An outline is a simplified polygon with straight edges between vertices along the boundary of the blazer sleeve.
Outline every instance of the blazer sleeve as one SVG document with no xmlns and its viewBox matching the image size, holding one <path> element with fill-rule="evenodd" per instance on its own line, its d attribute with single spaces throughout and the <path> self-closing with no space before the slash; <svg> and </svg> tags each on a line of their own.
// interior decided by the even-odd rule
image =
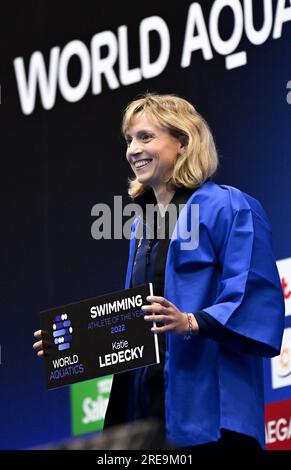
<svg viewBox="0 0 291 470">
<path fill-rule="evenodd" d="M 265 356 L 274 356 L 280 353 L 281 344 L 284 327 L 284 300 L 279 276 L 272 248 L 271 233 L 269 222 L 263 209 L 257 201 L 238 191 L 230 200 L 230 204 L 222 211 L 216 221 L 211 234 L 216 251 L 221 274 L 218 292 L 214 303 L 203 310 L 227 329 L 246 338 L 248 345 L 248 352 Z"/>
</svg>

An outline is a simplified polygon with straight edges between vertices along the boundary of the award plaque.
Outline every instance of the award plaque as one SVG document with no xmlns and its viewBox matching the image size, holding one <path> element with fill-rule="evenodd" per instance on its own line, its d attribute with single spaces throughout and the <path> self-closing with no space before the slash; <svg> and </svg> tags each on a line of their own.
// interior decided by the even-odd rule
<svg viewBox="0 0 291 470">
<path fill-rule="evenodd" d="M 153 295 L 152 283 L 104 295 L 40 312 L 40 321 L 44 346 L 44 358 L 47 387 L 50 389 L 83 381 L 98 377 L 122 372 L 160 362 L 157 335 L 151 332 L 152 323 L 144 321 L 141 306 L 150 303 L 145 299 L 149 295 Z"/>
</svg>

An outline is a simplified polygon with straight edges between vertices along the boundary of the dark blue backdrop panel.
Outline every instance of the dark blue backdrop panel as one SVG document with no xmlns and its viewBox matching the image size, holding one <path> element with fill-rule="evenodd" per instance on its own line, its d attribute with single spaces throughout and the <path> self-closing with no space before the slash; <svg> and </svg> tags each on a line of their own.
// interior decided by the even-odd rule
<svg viewBox="0 0 291 470">
<path fill-rule="evenodd" d="M 286 85 L 291 76 L 290 22 L 283 26 L 282 38 L 275 40 L 270 37 L 262 46 L 254 46 L 243 37 L 243 47 L 247 52 L 247 65 L 231 70 L 225 68 L 225 58 L 217 54 L 209 62 L 203 59 L 201 52 L 194 52 L 189 68 L 181 68 L 180 63 L 189 1 L 178 1 L 162 6 L 154 2 L 109 2 L 91 2 L 90 6 L 74 2 L 49 2 L 41 1 L 13 2 L 1 8 L 1 78 L 2 111 L 1 122 L 2 199 L 1 262 L 1 327 L 0 448 L 26 448 L 70 437 L 69 397 L 67 388 L 46 392 L 42 363 L 32 351 L 32 333 L 38 326 L 38 314 L 40 310 L 122 288 L 126 265 L 128 244 L 126 240 L 94 240 L 91 236 L 91 207 L 100 201 L 112 205 L 114 195 L 126 195 L 127 178 L 130 173 L 125 157 L 125 147 L 120 132 L 121 111 L 129 100 L 146 90 L 179 94 L 190 100 L 205 117 L 213 130 L 221 159 L 221 166 L 217 176 L 218 182 L 236 186 L 258 198 L 264 206 L 272 222 L 275 254 L 278 259 L 290 256 L 291 208 L 290 178 L 291 174 L 291 107 L 286 100 Z M 32 52 L 39 50 L 44 54 L 47 66 L 50 49 L 57 45 L 62 48 L 70 41 L 77 38 L 89 47 L 92 36 L 97 32 L 109 30 L 115 33 L 120 25 L 127 25 L 131 34 L 130 49 L 130 67 L 139 65 L 138 27 L 141 19 L 157 14 L 166 21 L 171 34 L 171 51 L 169 61 L 163 72 L 157 77 L 111 90 L 104 81 L 102 94 L 95 95 L 89 90 L 79 102 L 69 103 L 58 92 L 55 106 L 49 110 L 43 109 L 38 95 L 35 110 L 27 116 L 21 112 L 13 63 L 16 57 L 23 56 L 27 69 Z M 267 402 L 291 396 L 290 386 L 281 391 L 267 393 Z M 231 15 L 227 14 L 220 27 L 223 34 L 231 27 Z M 78 78 L 78 65 L 71 61 L 71 83 Z M 206 21 L 213 2 L 196 2 L 203 5 Z M 270 380 L 269 361 L 266 365 L 266 382 Z"/>
</svg>

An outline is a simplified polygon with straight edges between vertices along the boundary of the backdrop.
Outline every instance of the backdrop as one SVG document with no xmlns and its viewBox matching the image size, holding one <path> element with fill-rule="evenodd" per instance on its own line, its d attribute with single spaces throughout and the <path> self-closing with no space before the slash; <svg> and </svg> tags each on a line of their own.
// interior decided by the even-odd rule
<svg viewBox="0 0 291 470">
<path fill-rule="evenodd" d="M 69 438 L 72 432 L 70 392 L 69 387 L 48 392 L 45 386 L 43 366 L 32 350 L 33 331 L 39 327 L 38 314 L 40 310 L 123 288 L 128 246 L 127 240 L 96 240 L 90 235 L 93 218 L 90 211 L 96 203 L 103 202 L 112 206 L 114 195 L 126 197 L 129 169 L 125 157 L 125 146 L 120 131 L 121 113 L 126 103 L 144 91 L 179 94 L 192 102 L 212 128 L 222 162 L 216 181 L 237 187 L 259 199 L 268 213 L 273 229 L 274 249 L 283 283 L 287 314 L 291 314 L 291 216 L 290 180 L 291 176 L 291 4 L 290 0 L 259 0 L 171 1 L 164 6 L 156 1 L 133 1 L 63 2 L 41 0 L 21 2 L 12 1 L 1 4 L 0 34 L 1 138 L 1 286 L 0 445 L 2 449 L 28 448 Z M 266 433 L 269 448 L 291 447 L 289 431 L 291 396 L 291 316 L 287 315 L 283 355 L 265 362 L 266 406 Z"/>
</svg>

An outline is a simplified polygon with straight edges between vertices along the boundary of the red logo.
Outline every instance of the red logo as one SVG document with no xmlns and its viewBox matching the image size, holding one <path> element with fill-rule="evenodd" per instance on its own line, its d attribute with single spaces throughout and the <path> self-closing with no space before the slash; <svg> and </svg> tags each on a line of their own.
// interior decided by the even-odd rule
<svg viewBox="0 0 291 470">
<path fill-rule="evenodd" d="M 265 408 L 265 423 L 266 445 L 267 450 L 291 450 L 291 399 L 282 401 L 266 405 Z"/>
<path fill-rule="evenodd" d="M 291 296 L 291 290 L 289 288 L 288 283 L 284 277 L 281 279 L 281 283 L 284 296 L 285 299 L 289 299 Z"/>
</svg>

